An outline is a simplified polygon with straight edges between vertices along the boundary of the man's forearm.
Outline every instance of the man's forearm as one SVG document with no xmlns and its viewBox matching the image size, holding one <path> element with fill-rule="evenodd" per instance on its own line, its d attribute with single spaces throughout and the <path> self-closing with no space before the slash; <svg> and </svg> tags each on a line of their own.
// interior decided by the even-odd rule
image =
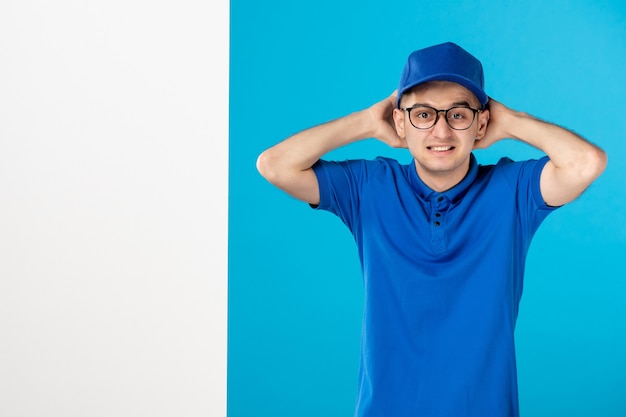
<svg viewBox="0 0 626 417">
<path fill-rule="evenodd" d="M 367 115 L 364 111 L 359 111 L 329 122 L 307 129 L 294 135 L 263 152 L 260 156 L 258 161 L 259 169 L 264 175 L 268 170 L 291 171 L 303 171 L 309 169 L 325 154 L 335 149 L 372 136 L 372 132 Z"/>
<path fill-rule="evenodd" d="M 545 122 L 524 113 L 516 113 L 509 124 L 511 138 L 523 141 L 541 150 L 547 154 L 556 168 L 574 171 L 581 176 L 590 178 L 590 182 L 597 177 L 599 159 L 604 159 L 604 152 L 598 147 L 571 131 L 551 123 Z"/>
<path fill-rule="evenodd" d="M 551 164 L 544 176 L 542 173 L 542 192 L 547 203 L 553 205 L 560 205 L 568 202 L 575 198 L 581 193 L 602 173 L 606 166 L 607 160 L 605 152 L 598 147 L 571 131 L 557 125 L 542 121 L 527 114 L 515 112 L 507 122 L 510 137 L 524 142 L 541 150 L 549 156 Z"/>
</svg>

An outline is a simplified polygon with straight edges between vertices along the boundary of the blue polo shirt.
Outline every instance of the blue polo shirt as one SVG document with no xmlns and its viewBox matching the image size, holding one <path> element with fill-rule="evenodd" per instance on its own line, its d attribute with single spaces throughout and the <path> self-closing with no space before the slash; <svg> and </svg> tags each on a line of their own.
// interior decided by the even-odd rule
<svg viewBox="0 0 626 417">
<path fill-rule="evenodd" d="M 459 184 L 444 193 L 434 192 L 417 177 L 414 161 L 408 164 L 381 157 L 374 160 L 319 161 L 313 167 L 318 179 L 321 200 L 317 208 L 335 213 L 350 230 L 358 248 L 365 291 L 357 405 L 355 415 L 361 417 L 487 417 L 519 416 L 514 331 L 522 289 L 526 255 L 533 236 L 542 221 L 554 208 L 546 205 L 541 196 L 539 183 L 541 172 L 548 158 L 516 162 L 504 157 L 495 165 L 481 166 L 472 154 L 469 172 Z"/>
</svg>

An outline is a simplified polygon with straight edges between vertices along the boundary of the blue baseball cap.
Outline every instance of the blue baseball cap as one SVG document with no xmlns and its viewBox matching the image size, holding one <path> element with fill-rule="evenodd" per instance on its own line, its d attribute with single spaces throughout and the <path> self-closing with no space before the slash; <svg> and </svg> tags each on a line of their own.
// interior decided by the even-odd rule
<svg viewBox="0 0 626 417">
<path fill-rule="evenodd" d="M 415 51 L 410 54 L 403 70 L 397 92 L 397 102 L 395 106 L 399 107 L 402 95 L 412 88 L 420 84 L 431 81 L 450 81 L 460 84 L 475 94 L 484 108 L 489 99 L 484 89 L 484 77 L 482 64 L 478 59 L 456 44 L 451 42 L 447 42 Z"/>
</svg>

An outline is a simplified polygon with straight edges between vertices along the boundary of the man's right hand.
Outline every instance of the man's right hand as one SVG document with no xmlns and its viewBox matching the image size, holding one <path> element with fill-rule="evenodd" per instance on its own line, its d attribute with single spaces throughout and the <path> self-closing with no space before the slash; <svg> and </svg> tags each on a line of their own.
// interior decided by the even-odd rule
<svg viewBox="0 0 626 417">
<path fill-rule="evenodd" d="M 397 89 L 390 96 L 382 100 L 365 110 L 369 115 L 372 120 L 372 124 L 375 128 L 372 137 L 381 141 L 394 148 L 407 148 L 406 140 L 398 136 L 395 126 L 393 115 L 397 97 Z"/>
</svg>

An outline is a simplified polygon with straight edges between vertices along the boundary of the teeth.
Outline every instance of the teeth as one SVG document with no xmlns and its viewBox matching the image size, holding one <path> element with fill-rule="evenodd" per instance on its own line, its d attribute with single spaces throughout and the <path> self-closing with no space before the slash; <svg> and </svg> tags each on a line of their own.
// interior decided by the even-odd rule
<svg viewBox="0 0 626 417">
<path fill-rule="evenodd" d="M 435 151 L 446 151 L 452 149 L 452 147 L 450 146 L 434 146 L 430 148 Z"/>
</svg>

